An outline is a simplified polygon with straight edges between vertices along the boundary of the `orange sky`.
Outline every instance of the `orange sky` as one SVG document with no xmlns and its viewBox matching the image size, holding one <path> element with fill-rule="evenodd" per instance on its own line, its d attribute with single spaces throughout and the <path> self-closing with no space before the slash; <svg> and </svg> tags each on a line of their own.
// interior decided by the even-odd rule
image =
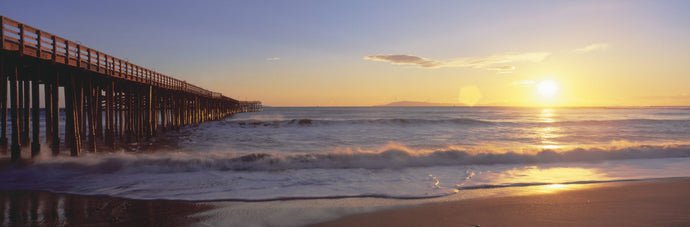
<svg viewBox="0 0 690 227">
<path fill-rule="evenodd" d="M 448 21 L 420 18 L 420 26 L 431 26 L 438 30 L 425 35 L 425 28 L 397 31 L 385 40 L 376 40 L 382 47 L 341 53 L 298 50 L 279 54 L 280 58 L 235 70 L 231 78 L 243 77 L 237 87 L 224 88 L 211 82 L 203 84 L 231 94 L 262 100 L 266 105 L 287 106 L 360 106 L 377 105 L 399 101 L 413 101 L 469 105 L 543 106 L 609 106 L 690 105 L 690 19 L 685 12 L 674 7 L 688 8 L 686 2 L 675 5 L 671 2 L 660 4 L 629 2 L 591 2 L 547 5 L 533 8 L 526 6 L 516 13 L 513 9 L 498 9 L 497 18 L 481 21 L 481 11 L 476 15 L 463 10 L 462 5 L 448 6 L 456 10 L 441 11 L 442 17 L 450 17 Z M 535 85 L 544 80 L 554 80 L 560 88 L 553 97 L 542 97 L 537 94 Z M 465 17 L 477 17 L 477 23 L 455 25 L 452 17 Z M 402 40 L 396 40 L 393 36 L 403 36 Z M 495 9 L 478 7 L 486 11 Z"/>
<path fill-rule="evenodd" d="M 203 3 L 166 2 L 161 9 L 160 3 L 132 1 L 105 3 L 84 2 L 67 6 L 59 2 L 27 3 L 23 1 L 7 1 L 7 8 L 28 9 L 2 12 L 6 16 L 63 36 L 110 54 L 240 100 L 260 100 L 268 106 L 369 106 L 401 101 L 433 102 L 460 105 L 557 106 L 609 106 L 690 105 L 690 8 L 690 1 L 568 1 L 414 2 L 386 1 L 300 2 L 241 2 L 207 1 Z M 542 80 L 552 80 L 560 87 L 554 97 L 540 97 L 534 87 Z M 105 26 L 109 28 L 96 33 L 82 27 Z M 133 7 L 119 7 L 130 3 Z"/>
</svg>

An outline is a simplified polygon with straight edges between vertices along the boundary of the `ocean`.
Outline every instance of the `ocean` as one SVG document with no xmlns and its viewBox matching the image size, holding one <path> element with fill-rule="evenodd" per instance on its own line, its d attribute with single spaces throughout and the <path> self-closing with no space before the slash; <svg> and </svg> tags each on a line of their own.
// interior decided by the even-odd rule
<svg viewBox="0 0 690 227">
<path fill-rule="evenodd" d="M 35 190 L 82 195 L 101 195 L 131 199 L 201 201 L 270 201 L 275 200 L 365 197 L 396 199 L 438 198 L 496 188 L 514 188 L 538 185 L 571 185 L 690 176 L 690 107 L 613 108 L 529 108 L 507 107 L 314 107 L 292 108 L 265 107 L 263 112 L 238 114 L 220 121 L 203 123 L 168 132 L 149 142 L 153 150 L 86 153 L 76 158 L 63 154 L 54 158 L 47 149 L 30 163 L 22 165 L 6 165 L 0 168 L 0 190 Z"/>
</svg>

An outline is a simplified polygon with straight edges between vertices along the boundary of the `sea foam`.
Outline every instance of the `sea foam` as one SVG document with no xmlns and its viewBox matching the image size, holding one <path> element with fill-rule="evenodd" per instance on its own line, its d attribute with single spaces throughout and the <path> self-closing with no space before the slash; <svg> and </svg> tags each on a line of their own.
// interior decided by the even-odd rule
<svg viewBox="0 0 690 227">
<path fill-rule="evenodd" d="M 125 152 L 94 154 L 88 154 L 78 158 L 63 157 L 53 158 L 41 158 L 27 168 L 47 170 L 58 169 L 92 173 L 136 172 L 163 173 L 204 171 L 208 170 L 227 171 L 274 171 L 298 169 L 351 169 L 355 168 L 372 169 L 396 169 L 418 167 L 468 165 L 523 164 L 538 164 L 562 162 L 597 162 L 613 160 L 671 158 L 690 158 L 690 144 L 654 145 L 637 145 L 618 142 L 617 146 L 605 147 L 575 148 L 567 150 L 558 150 L 544 149 L 529 151 L 499 151 L 446 149 L 436 150 L 416 150 L 400 145 L 388 145 L 376 151 L 341 149 L 329 152 L 288 154 L 272 153 L 239 153 L 222 151 L 204 152 L 163 152 L 140 154 Z"/>
</svg>

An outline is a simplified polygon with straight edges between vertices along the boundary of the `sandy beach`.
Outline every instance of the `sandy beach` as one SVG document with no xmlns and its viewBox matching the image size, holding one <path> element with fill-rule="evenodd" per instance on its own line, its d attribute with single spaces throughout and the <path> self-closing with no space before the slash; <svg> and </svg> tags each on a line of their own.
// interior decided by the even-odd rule
<svg viewBox="0 0 690 227">
<path fill-rule="evenodd" d="M 536 190 L 528 195 L 497 196 L 474 199 L 429 203 L 377 211 L 360 213 L 314 226 L 690 226 L 690 178 L 673 178 L 673 179 L 581 185 L 568 189 L 560 189 L 549 192 Z M 223 209 L 232 208 L 229 202 L 194 202 L 151 200 L 136 200 L 97 196 L 81 196 L 32 191 L 0 191 L 0 226 L 17 226 L 34 225 L 38 226 L 75 225 L 101 226 L 114 225 L 193 226 L 245 226 L 304 225 L 306 221 L 287 220 L 280 222 L 253 220 L 252 215 L 242 218 L 225 216 Z M 312 221 L 324 220 L 330 217 L 315 217 Z M 272 201 L 279 206 L 289 201 Z"/>
<path fill-rule="evenodd" d="M 355 215 L 315 226 L 690 226 L 690 179 L 683 178 L 657 181 L 650 181 L 602 184 L 586 189 L 566 190 L 552 193 L 476 199 L 430 204 L 413 207 Z"/>
</svg>

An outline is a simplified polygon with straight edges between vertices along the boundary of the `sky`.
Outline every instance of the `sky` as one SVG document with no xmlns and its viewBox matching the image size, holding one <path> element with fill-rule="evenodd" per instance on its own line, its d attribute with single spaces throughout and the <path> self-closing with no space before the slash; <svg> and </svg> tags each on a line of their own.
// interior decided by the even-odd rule
<svg viewBox="0 0 690 227">
<path fill-rule="evenodd" d="M 313 1 L 129 1 L 30 1 L 0 0 L 0 14 L 92 48 L 239 100 L 259 100 L 268 106 L 368 106 L 407 101 L 477 106 L 690 106 L 690 12 L 690 1 Z"/>
</svg>

